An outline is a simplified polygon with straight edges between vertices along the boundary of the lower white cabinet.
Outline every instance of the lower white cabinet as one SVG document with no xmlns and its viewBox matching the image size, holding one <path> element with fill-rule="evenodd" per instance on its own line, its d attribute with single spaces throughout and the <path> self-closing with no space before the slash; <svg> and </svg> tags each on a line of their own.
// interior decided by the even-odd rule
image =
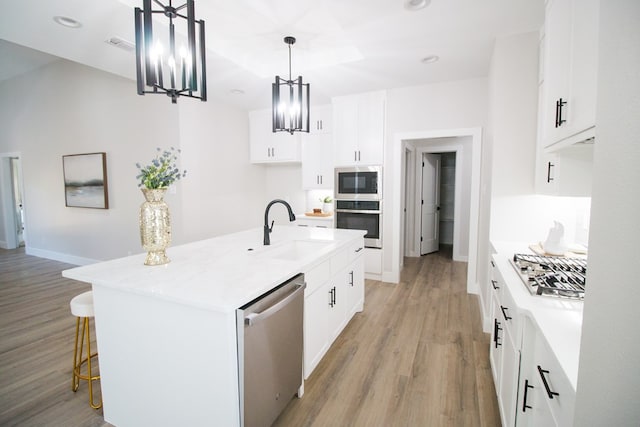
<svg viewBox="0 0 640 427">
<path fill-rule="evenodd" d="M 323 218 L 310 218 L 298 217 L 295 222 L 296 226 L 306 227 L 329 228 L 333 228 L 333 216 Z"/>
<path fill-rule="evenodd" d="M 363 239 L 339 252 L 329 260 L 325 261 L 305 274 L 306 287 L 305 294 L 304 319 L 304 379 L 308 378 L 334 341 L 348 323 L 355 313 L 363 310 L 364 294 L 364 264 L 363 253 L 364 243 Z"/>
<path fill-rule="evenodd" d="M 518 399 L 518 426 L 573 426 L 573 417 L 575 402 L 575 392 L 569 381 L 543 336 L 535 325 L 530 319 L 526 319 L 524 330 L 523 353 L 520 380 L 520 395 Z"/>
<path fill-rule="evenodd" d="M 492 332 L 489 355 L 503 427 L 517 426 L 540 427 L 561 427 L 573 425 L 573 414 L 575 402 L 575 392 L 544 336 L 529 315 L 522 313 L 516 304 L 509 288 L 494 263 L 491 270 L 492 280 L 491 300 Z"/>
</svg>

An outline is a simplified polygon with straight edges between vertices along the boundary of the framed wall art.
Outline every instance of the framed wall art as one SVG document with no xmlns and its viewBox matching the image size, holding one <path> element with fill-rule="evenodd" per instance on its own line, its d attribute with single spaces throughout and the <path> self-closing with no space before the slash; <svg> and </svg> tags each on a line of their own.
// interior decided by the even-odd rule
<svg viewBox="0 0 640 427">
<path fill-rule="evenodd" d="M 65 202 L 67 207 L 77 207 L 101 209 L 108 209 L 108 188 L 106 168 L 106 153 L 103 152 L 99 153 L 94 153 L 67 155 L 63 155 L 63 168 L 65 191 Z"/>
</svg>

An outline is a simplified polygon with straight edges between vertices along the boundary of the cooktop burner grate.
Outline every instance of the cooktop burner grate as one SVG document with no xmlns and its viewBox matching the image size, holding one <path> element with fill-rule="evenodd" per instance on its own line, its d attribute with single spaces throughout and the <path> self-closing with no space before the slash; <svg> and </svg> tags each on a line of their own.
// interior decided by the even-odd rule
<svg viewBox="0 0 640 427">
<path fill-rule="evenodd" d="M 586 282 L 586 269 L 587 263 L 586 259 L 576 258 L 563 258 L 546 256 L 522 254 L 515 254 L 511 262 L 525 285 L 532 294 L 577 299 L 583 299 Z"/>
</svg>

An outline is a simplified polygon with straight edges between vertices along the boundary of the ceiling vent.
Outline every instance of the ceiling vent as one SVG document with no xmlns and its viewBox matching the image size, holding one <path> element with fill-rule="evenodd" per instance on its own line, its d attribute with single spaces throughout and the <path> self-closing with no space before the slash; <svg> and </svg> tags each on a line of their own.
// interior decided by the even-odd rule
<svg viewBox="0 0 640 427">
<path fill-rule="evenodd" d="M 135 51 L 135 44 L 119 37 L 112 37 L 104 41 L 106 42 L 106 43 L 124 50 L 128 52 L 131 52 Z"/>
</svg>

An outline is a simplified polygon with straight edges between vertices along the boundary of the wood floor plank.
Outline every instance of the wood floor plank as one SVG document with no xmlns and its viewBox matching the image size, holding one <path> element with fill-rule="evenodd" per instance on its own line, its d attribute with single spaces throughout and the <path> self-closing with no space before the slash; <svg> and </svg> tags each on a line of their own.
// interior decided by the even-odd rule
<svg viewBox="0 0 640 427">
<path fill-rule="evenodd" d="M 488 356 L 489 337 L 483 333 L 477 297 L 466 293 L 466 263 L 452 262 L 450 249 L 418 258 L 406 258 L 398 285 L 368 280 L 365 287 L 365 310 L 354 317 L 334 343 L 305 384 L 305 396 L 301 399 L 294 398 L 274 424 L 279 427 L 390 426 L 470 426 L 491 427 L 500 426 L 499 414 Z M 24 255 L 24 250 L 0 251 L 0 426 L 110 426 L 103 420 L 102 411 L 89 408 L 87 386 L 83 382 L 78 393 L 71 392 L 71 365 L 75 319 L 69 312 L 69 301 L 73 296 L 90 289 L 89 285 L 63 278 L 60 273 L 71 265 Z"/>
</svg>

